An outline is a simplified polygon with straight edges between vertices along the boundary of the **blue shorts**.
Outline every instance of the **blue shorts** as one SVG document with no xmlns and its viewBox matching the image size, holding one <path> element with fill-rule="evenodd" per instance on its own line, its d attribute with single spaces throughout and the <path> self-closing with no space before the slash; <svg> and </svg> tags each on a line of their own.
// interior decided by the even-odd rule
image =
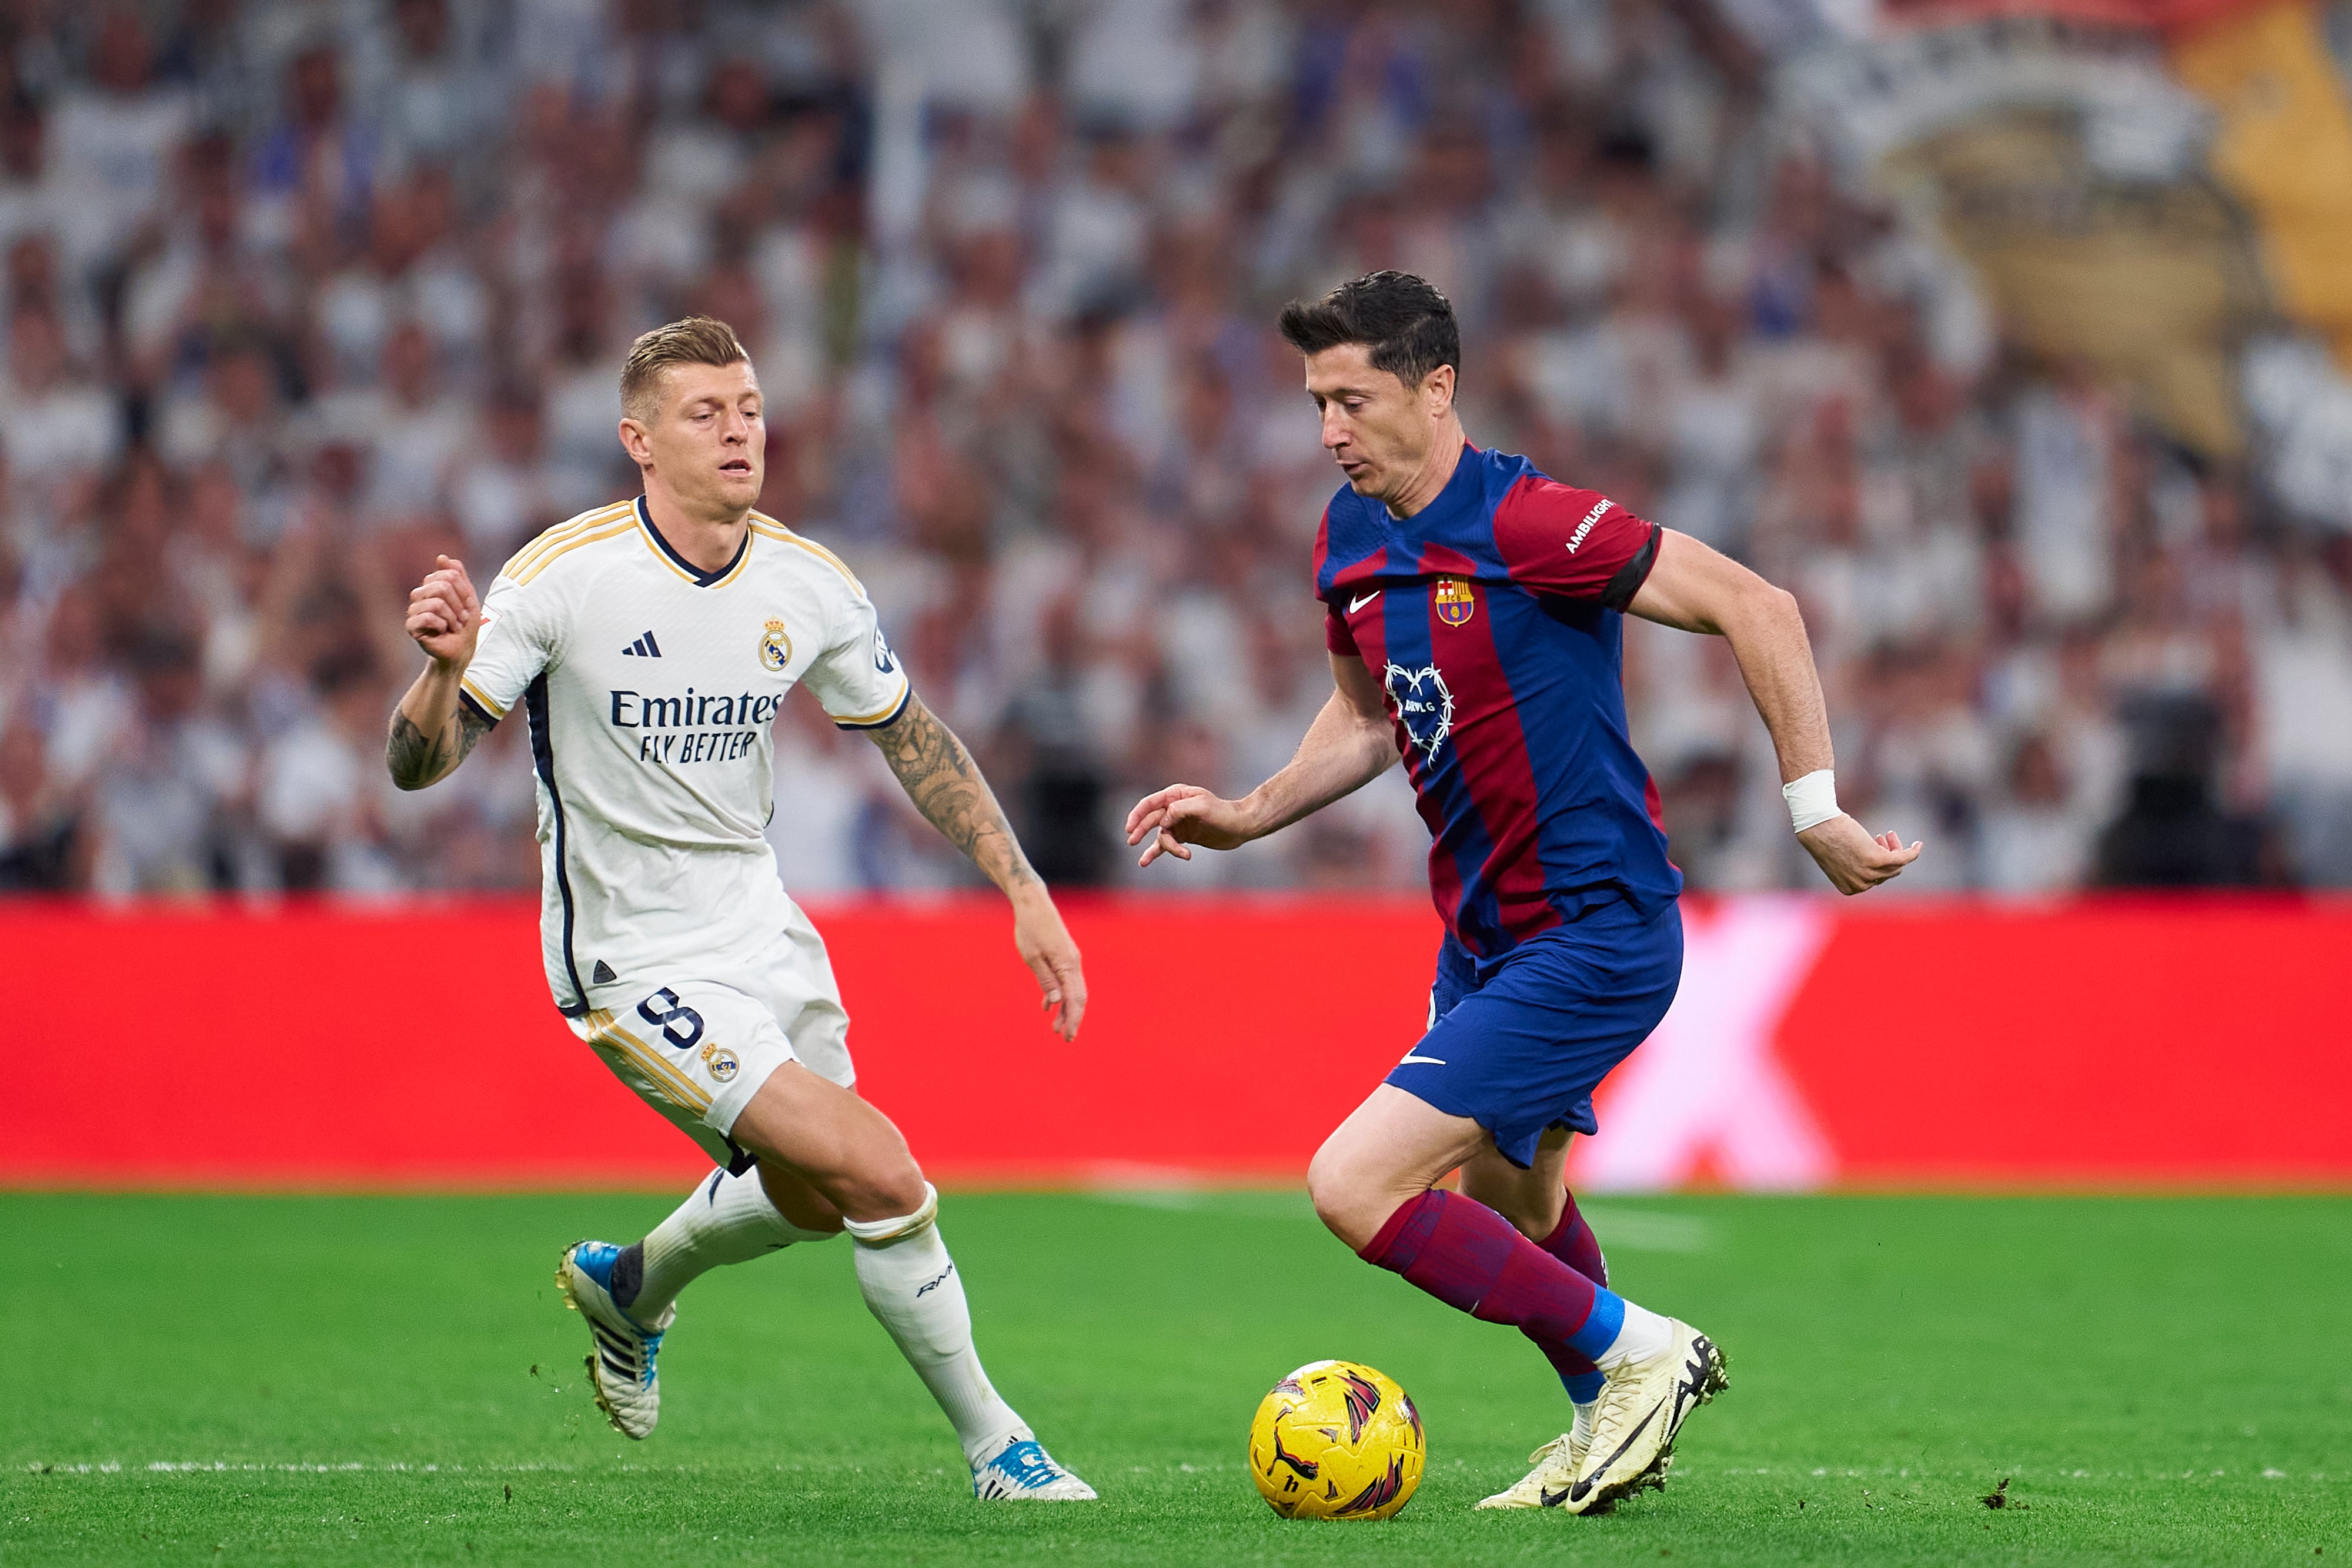
<svg viewBox="0 0 2352 1568">
<path fill-rule="evenodd" d="M 1544 1131 L 1557 1125 L 1589 1134 L 1597 1130 L 1591 1096 L 1602 1079 L 1656 1028 L 1675 997 L 1682 969 L 1683 936 L 1678 906 L 1671 902 L 1653 915 L 1622 899 L 1592 905 L 1570 924 L 1541 932 L 1495 960 L 1476 960 L 1448 933 L 1441 947 L 1432 992 L 1429 1030 L 1384 1080 L 1448 1113 L 1473 1119 L 1491 1133 L 1497 1150 L 1515 1166 L 1528 1167 Z"/>
</svg>

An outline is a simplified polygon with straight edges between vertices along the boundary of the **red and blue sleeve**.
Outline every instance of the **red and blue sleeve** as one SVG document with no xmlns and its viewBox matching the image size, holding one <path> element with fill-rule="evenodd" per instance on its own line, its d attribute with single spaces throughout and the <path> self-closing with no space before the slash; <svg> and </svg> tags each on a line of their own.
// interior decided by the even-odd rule
<svg viewBox="0 0 2352 1568">
<path fill-rule="evenodd" d="M 1351 656 L 1360 655 L 1360 649 L 1335 600 L 1325 600 L 1326 613 L 1325 632 L 1327 647 L 1331 653 Z M 1328 568 L 1330 517 L 1328 504 L 1319 518 L 1312 557 L 1313 571 L 1318 592 L 1336 592 L 1336 584 L 1325 587 L 1322 579 Z"/>
<path fill-rule="evenodd" d="M 1598 602 L 1616 612 L 1625 610 L 1654 566 L 1663 529 L 1598 493 L 1564 485 L 1538 475 L 1530 475 L 1516 482 L 1498 503 L 1494 517 L 1496 547 L 1512 580 L 1538 593 Z"/>
<path fill-rule="evenodd" d="M 1327 648 L 1331 653 L 1351 657 L 1360 656 L 1360 650 L 1349 625 L 1336 604 L 1326 602 L 1325 633 Z"/>
</svg>

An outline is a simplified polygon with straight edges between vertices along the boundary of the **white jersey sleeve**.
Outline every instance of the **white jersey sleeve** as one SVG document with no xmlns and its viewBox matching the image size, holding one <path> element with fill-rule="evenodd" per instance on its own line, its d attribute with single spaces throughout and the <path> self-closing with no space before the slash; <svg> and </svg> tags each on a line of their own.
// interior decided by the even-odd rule
<svg viewBox="0 0 2352 1568">
<path fill-rule="evenodd" d="M 828 641 L 800 678 L 841 728 L 872 728 L 888 725 L 900 716 L 910 694 L 909 681 L 881 631 L 877 612 L 860 586 L 845 577 L 834 611 Z"/>
<path fill-rule="evenodd" d="M 554 662 L 560 650 L 561 620 L 547 601 L 551 590 L 535 586 L 501 571 L 483 601 L 476 652 L 461 680 L 461 697 L 494 725 L 503 718 L 536 679 Z"/>
</svg>

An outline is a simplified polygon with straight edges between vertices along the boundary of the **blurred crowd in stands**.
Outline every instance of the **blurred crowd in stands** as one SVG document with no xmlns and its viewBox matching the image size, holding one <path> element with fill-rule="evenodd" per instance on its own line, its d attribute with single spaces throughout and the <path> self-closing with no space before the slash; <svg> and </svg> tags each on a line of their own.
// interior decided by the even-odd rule
<svg viewBox="0 0 2352 1568">
<path fill-rule="evenodd" d="M 614 438 L 619 358 L 636 331 L 693 309 L 729 319 L 751 347 L 769 398 L 768 512 L 842 552 L 863 577 L 924 695 L 974 745 L 1049 877 L 1080 886 L 1411 888 L 1427 844 L 1401 774 L 1246 852 L 1135 872 L 1116 825 L 1137 793 L 1181 779 L 1238 794 L 1283 763 L 1330 688 L 1307 559 L 1334 474 L 1273 309 L 1375 266 L 1421 271 L 1451 293 L 1465 329 L 1462 402 L 1471 434 L 1733 553 L 1801 596 L 1834 713 L 1842 800 L 1869 824 L 1929 843 L 1900 890 L 2352 883 L 2352 538 L 2286 524 L 2242 473 L 2166 443 L 2080 367 L 2023 362 L 1948 256 L 1837 183 L 1801 141 L 1773 134 L 1754 64 L 1688 0 L 1455 0 L 1443 6 L 1279 0 L 329 0 L 114 6 L 10 0 L 0 131 L 0 889 L 99 893 L 522 888 L 537 884 L 528 738 L 502 725 L 449 783 L 403 796 L 381 765 L 385 716 L 419 660 L 400 629 L 405 590 L 446 550 L 483 583 L 536 530 L 636 488 Z M 1693 886 L 1741 890 L 1816 884 L 1790 833 L 1772 755 L 1722 643 L 1628 622 L 1629 708 Z M 866 741 L 797 702 L 780 718 L 774 841 L 796 893 L 959 886 L 971 873 L 910 812 Z"/>
</svg>

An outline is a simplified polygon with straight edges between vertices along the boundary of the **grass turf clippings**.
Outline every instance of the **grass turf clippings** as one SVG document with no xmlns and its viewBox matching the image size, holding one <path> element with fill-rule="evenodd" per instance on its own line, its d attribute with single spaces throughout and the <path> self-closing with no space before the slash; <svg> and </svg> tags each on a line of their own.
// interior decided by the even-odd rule
<svg viewBox="0 0 2352 1568">
<path fill-rule="evenodd" d="M 1289 1194 L 1195 1195 L 950 1195 L 943 1213 L 993 1377 L 1055 1452 L 1102 1490 L 1100 1505 L 978 1505 L 948 1428 L 858 1300 L 844 1240 L 717 1272 L 690 1289 L 663 1356 L 665 1414 L 655 1438 L 632 1445 L 606 1429 L 581 1382 L 587 1337 L 550 1277 L 562 1245 L 583 1235 L 632 1238 L 669 1204 L 648 1195 L 434 1198 L 0 1196 L 14 1330 L 0 1440 L 0 1562 L 1254 1563 L 2194 1563 L 2352 1562 L 2352 1199 L 1683 1198 L 1593 1206 L 1621 1288 L 1713 1333 L 1731 1352 L 1734 1386 L 1687 1427 L 1673 1484 L 1605 1519 L 1469 1511 L 1567 1421 L 1567 1403 L 1540 1357 L 1511 1332 L 1466 1321 L 1349 1256 Z M 1324 1355 L 1370 1361 L 1409 1388 L 1428 1420 L 1431 1466 L 1412 1506 L 1383 1525 L 1291 1524 L 1264 1508 L 1241 1467 L 1249 1413 L 1275 1377 Z"/>
</svg>

